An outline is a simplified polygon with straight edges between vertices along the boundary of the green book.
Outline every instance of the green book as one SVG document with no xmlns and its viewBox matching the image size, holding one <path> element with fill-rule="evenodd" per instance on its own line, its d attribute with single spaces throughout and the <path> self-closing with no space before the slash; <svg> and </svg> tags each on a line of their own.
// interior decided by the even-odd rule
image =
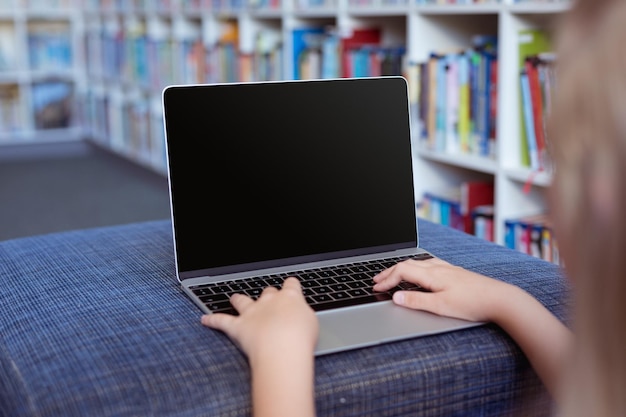
<svg viewBox="0 0 626 417">
<path fill-rule="evenodd" d="M 540 29 L 526 29 L 518 32 L 518 54 L 519 60 L 518 64 L 520 73 L 524 68 L 524 64 L 527 57 L 546 52 L 552 52 L 552 46 L 547 33 Z M 521 166 L 531 167 L 529 150 L 528 137 L 524 120 L 521 86 L 521 81 L 518 85 L 520 109 L 520 128 Z"/>
</svg>

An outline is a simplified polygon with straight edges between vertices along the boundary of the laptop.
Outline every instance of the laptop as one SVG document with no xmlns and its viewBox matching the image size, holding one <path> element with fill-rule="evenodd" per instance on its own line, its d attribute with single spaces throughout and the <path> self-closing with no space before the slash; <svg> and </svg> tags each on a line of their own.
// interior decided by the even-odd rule
<svg viewBox="0 0 626 417">
<path fill-rule="evenodd" d="M 385 77 L 279 81 L 167 86 L 162 94 L 177 280 L 191 300 L 205 313 L 222 312 L 236 314 L 227 298 L 234 291 L 257 297 L 267 284 L 278 287 L 287 276 L 299 277 L 307 300 L 319 317 L 320 330 L 316 356 L 393 341 L 471 327 L 478 324 L 394 306 L 390 293 L 374 293 L 371 276 L 403 259 L 427 259 L 433 256 L 419 246 L 413 178 L 409 107 L 407 82 L 402 76 Z M 402 288 L 420 290 L 404 282 Z"/>
</svg>

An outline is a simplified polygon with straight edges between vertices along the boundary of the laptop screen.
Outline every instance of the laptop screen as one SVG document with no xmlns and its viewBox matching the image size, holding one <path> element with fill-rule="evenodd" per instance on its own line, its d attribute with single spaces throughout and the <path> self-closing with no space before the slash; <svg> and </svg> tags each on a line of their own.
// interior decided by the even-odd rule
<svg viewBox="0 0 626 417">
<path fill-rule="evenodd" d="M 163 99 L 176 258 L 180 278 L 235 272 L 297 262 L 329 259 L 341 254 L 349 256 L 417 246 L 408 102 L 406 81 L 400 77 L 223 84 L 167 87 L 163 93 Z"/>
</svg>

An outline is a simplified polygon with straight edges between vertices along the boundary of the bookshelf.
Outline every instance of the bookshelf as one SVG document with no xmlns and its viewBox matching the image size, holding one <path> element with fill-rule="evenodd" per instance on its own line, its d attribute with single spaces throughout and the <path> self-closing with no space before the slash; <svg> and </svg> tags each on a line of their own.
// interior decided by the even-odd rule
<svg viewBox="0 0 626 417">
<path fill-rule="evenodd" d="M 85 83 L 80 69 L 82 21 L 81 13 L 72 0 L 0 0 L 0 144 L 39 143 L 82 139 L 81 129 L 75 115 L 75 96 Z"/>
<path fill-rule="evenodd" d="M 549 36 L 554 24 L 569 7 L 569 1 L 531 0 L 527 1 L 349 0 L 74 0 L 79 7 L 69 7 L 70 0 L 58 0 L 64 7 L 42 9 L 47 2 L 39 0 L 41 10 L 1 5 L 23 0 L 0 0 L 0 45 L 18 45 L 5 47 L 7 58 L 0 62 L 0 96 L 4 107 L 12 108 L 25 132 L 38 131 L 27 109 L 32 107 L 32 86 L 41 76 L 19 51 L 25 50 L 30 28 L 41 20 L 55 20 L 49 31 L 71 36 L 73 59 L 71 68 L 42 70 L 45 75 L 58 74 L 75 82 L 77 117 L 91 140 L 144 166 L 165 174 L 166 167 L 161 110 L 161 90 L 169 84 L 290 79 L 300 77 L 328 77 L 349 66 L 354 76 L 400 73 L 409 79 L 415 148 L 415 171 L 418 200 L 425 194 L 460 186 L 469 181 L 494 182 L 493 240 L 505 245 L 506 221 L 546 211 L 545 191 L 552 178 L 548 170 L 536 172 L 524 163 L 522 106 L 520 100 L 520 32 L 540 29 Z M 426 98 L 420 99 L 422 74 L 420 64 L 427 63 L 432 54 L 451 55 L 476 49 L 478 34 L 484 39 L 497 38 L 492 51 L 498 63 L 488 67 L 498 70 L 493 84 L 495 93 L 473 126 L 482 126 L 481 145 L 461 145 L 462 151 L 434 146 L 422 134 L 424 123 L 421 112 Z M 350 57 L 337 57 L 337 45 L 352 47 Z M 76 69 L 76 62 L 83 62 L 82 71 Z M 457 69 L 466 64 L 456 62 Z"/>
</svg>

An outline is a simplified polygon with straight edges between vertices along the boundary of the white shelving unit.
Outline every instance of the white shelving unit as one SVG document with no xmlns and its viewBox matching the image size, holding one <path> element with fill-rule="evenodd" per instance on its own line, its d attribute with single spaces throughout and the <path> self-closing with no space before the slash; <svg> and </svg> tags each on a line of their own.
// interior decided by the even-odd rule
<svg viewBox="0 0 626 417">
<path fill-rule="evenodd" d="M 72 0 L 0 0 L 0 145 L 77 140 L 83 137 L 77 120 L 73 116 L 74 94 L 83 88 L 84 82 L 80 64 L 82 57 L 81 51 L 82 15 Z M 61 100 L 67 94 L 71 95 L 66 101 Z"/>
<path fill-rule="evenodd" d="M 518 37 L 520 29 L 539 28 L 549 32 L 570 3 L 566 1 L 503 1 L 466 4 L 439 4 L 405 0 L 83 0 L 80 6 L 31 11 L 25 7 L 0 8 L 0 35 L 14 30 L 16 36 L 16 54 L 14 66 L 0 71 L 0 83 L 12 82 L 19 86 L 21 105 L 26 115 L 31 102 L 28 86 L 40 76 L 34 71 L 17 69 L 29 67 L 24 54 L 18 52 L 26 49 L 25 39 L 29 21 L 38 18 L 68 21 L 74 37 L 80 36 L 85 45 L 83 57 L 77 58 L 82 48 L 76 47 L 76 62 L 84 62 L 83 73 L 74 67 L 62 74 L 78 84 L 79 107 L 90 137 L 102 145 L 158 172 L 166 173 L 160 92 L 166 84 L 175 84 L 293 78 L 294 70 L 292 30 L 306 27 L 330 27 L 341 37 L 349 36 L 357 28 L 380 27 L 382 47 L 405 47 L 405 62 L 425 62 L 431 53 L 444 53 L 470 48 L 473 35 L 496 35 L 498 39 L 498 90 L 495 157 L 437 152 L 425 147 L 416 135 L 415 171 L 418 199 L 425 191 L 457 185 L 468 180 L 490 180 L 495 184 L 495 241 L 504 244 L 504 220 L 545 211 L 544 191 L 551 181 L 550 173 L 535 173 L 521 164 Z M 32 120 L 25 120 L 24 133 L 34 132 Z M 238 56 L 237 63 L 232 62 L 232 53 Z M 272 69 L 262 73 L 260 67 Z M 246 71 L 251 65 L 256 71 Z"/>
</svg>

